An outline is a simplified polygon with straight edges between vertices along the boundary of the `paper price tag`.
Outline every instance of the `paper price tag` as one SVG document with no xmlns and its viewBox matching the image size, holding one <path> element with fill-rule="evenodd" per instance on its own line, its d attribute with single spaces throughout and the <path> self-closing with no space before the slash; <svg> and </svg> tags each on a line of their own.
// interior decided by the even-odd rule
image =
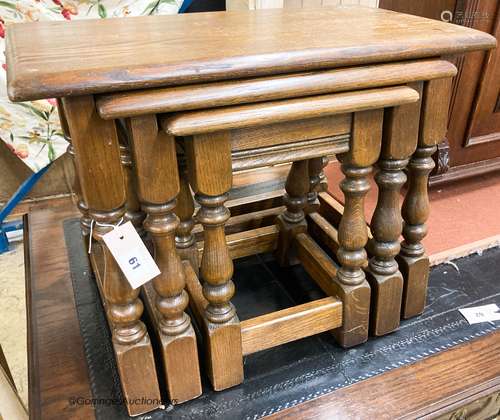
<svg viewBox="0 0 500 420">
<path fill-rule="evenodd" d="M 465 317 L 469 324 L 474 324 L 483 322 L 487 322 L 500 320 L 500 314 L 498 306 L 495 303 L 486 305 L 475 307 L 460 309 L 459 308 L 459 312 Z"/>
<path fill-rule="evenodd" d="M 132 288 L 135 289 L 146 283 L 161 273 L 157 265 L 140 237 L 130 221 L 116 227 L 102 237 L 106 245 L 122 271 Z"/>
</svg>

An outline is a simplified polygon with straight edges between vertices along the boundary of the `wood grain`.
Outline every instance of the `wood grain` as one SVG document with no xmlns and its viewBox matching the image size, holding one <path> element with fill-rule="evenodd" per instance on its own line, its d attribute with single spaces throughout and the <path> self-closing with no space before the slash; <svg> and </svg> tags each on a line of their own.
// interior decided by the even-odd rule
<svg viewBox="0 0 500 420">
<path fill-rule="evenodd" d="M 128 120 L 129 136 L 132 143 L 138 184 L 139 198 L 147 215 L 143 226 L 150 234 L 153 244 L 154 258 L 161 273 L 152 280 L 152 284 L 144 289 L 144 295 L 148 298 L 149 309 L 155 324 L 155 331 L 160 342 L 164 373 L 169 397 L 173 404 L 181 403 L 197 397 L 202 394 L 196 338 L 190 318 L 185 311 L 189 300 L 185 287 L 185 278 L 182 261 L 176 249 L 175 234 L 180 222 L 174 212 L 177 196 L 180 190 L 180 184 L 174 138 L 158 131 L 156 116 L 133 117 Z"/>
<path fill-rule="evenodd" d="M 101 120 L 96 111 L 93 97 L 89 96 L 68 98 L 63 100 L 65 113 L 68 123 L 73 146 L 77 156 L 76 165 L 83 196 L 85 202 L 91 210 L 113 210 L 124 205 L 126 198 L 123 170 L 121 163 L 117 132 L 114 122 Z M 108 183 L 102 181 L 111 175 Z M 100 160 L 96 159 L 96 155 L 100 155 Z M 104 137 L 108 141 L 102 141 Z"/>
<path fill-rule="evenodd" d="M 241 350 L 241 334 L 239 321 L 235 309 L 230 300 L 236 290 L 232 280 L 233 264 L 226 241 L 224 225 L 230 216 L 230 212 L 225 206 L 232 183 L 230 138 L 225 131 L 213 134 L 202 134 L 188 139 L 186 143 L 186 156 L 190 183 L 195 193 L 196 201 L 201 205 L 195 218 L 203 225 L 204 235 L 204 247 L 201 259 L 200 274 L 203 284 L 203 295 L 208 302 L 203 314 L 203 328 L 205 339 L 205 347 L 208 375 L 215 390 L 220 390 L 240 384 L 243 380 L 243 362 Z"/>
<path fill-rule="evenodd" d="M 145 326 L 141 319 L 143 305 L 139 297 L 139 289 L 132 288 L 107 247 L 103 243 L 103 236 L 120 223 L 125 215 L 125 203 L 126 197 L 124 171 L 122 166 L 116 125 L 114 121 L 104 121 L 97 116 L 93 96 L 80 97 L 64 98 L 63 104 L 77 160 L 76 160 L 80 183 L 85 201 L 89 208 L 89 216 L 96 221 L 93 231 L 93 237 L 102 247 L 102 255 L 96 256 L 97 247 L 93 248 L 92 257 L 101 260 L 95 266 L 100 265 L 104 267 L 101 275 L 102 293 L 105 303 L 107 317 L 112 327 L 112 341 L 123 393 L 127 402 L 126 406 L 130 415 L 144 414 L 158 406 L 160 393 L 156 375 L 155 363 L 150 340 Z M 135 404 L 131 401 L 145 396 L 156 404 L 147 403 Z"/>
<path fill-rule="evenodd" d="M 343 307 L 342 326 L 333 331 L 334 337 L 339 344 L 344 347 L 350 347 L 361 343 L 367 340 L 368 336 L 368 330 L 370 303 L 370 288 L 366 280 L 357 285 L 347 285 L 338 280 L 338 272 L 337 267 L 333 261 L 319 246 L 309 235 L 303 233 L 296 236 L 296 245 L 299 258 L 305 269 L 318 285 L 327 295 L 338 297 L 342 302 Z"/>
<path fill-rule="evenodd" d="M 472 29 L 378 9 L 353 7 L 345 8 L 262 10 L 247 12 L 222 12 L 140 17 L 104 20 L 82 20 L 71 22 L 42 22 L 17 24 L 8 30 L 6 42 L 8 92 L 11 99 L 15 101 L 154 87 L 318 69 L 438 56 L 494 47 L 497 43 L 492 36 Z"/>
<path fill-rule="evenodd" d="M 307 204 L 307 195 L 309 191 L 309 170 L 308 165 L 309 161 L 305 160 L 293 162 L 286 180 L 285 187 L 285 193 L 283 199 L 286 209 L 276 220 L 279 230 L 279 235 L 278 246 L 275 255 L 278 263 L 282 266 L 292 265 L 297 263 L 296 253 L 293 244 L 296 234 L 307 231 L 307 224 L 305 220 L 305 208 Z"/>
<path fill-rule="evenodd" d="M 311 236 L 317 243 L 322 245 L 326 247 L 335 255 L 338 250 L 339 246 L 338 237 L 338 233 L 337 229 L 330 224 L 319 212 L 314 212 L 307 215 L 308 228 L 308 232 Z"/>
<path fill-rule="evenodd" d="M 335 137 L 341 135 L 345 135 L 350 132 L 352 115 L 348 113 L 331 116 L 299 120 L 282 123 L 272 123 L 268 125 L 230 130 L 231 144 L 233 152 L 238 152 L 246 150 L 264 147 L 278 146 L 289 143 L 299 142 L 328 137 Z"/>
<path fill-rule="evenodd" d="M 65 203 L 32 213 L 25 218 L 25 236 L 26 289 L 28 328 L 28 376 L 30 417 L 34 419 L 56 418 L 64 413 L 67 418 L 90 419 L 94 417 L 94 410 L 92 406 L 71 404 L 70 399 L 73 395 L 92 399 L 92 395 L 79 323 L 77 317 L 69 263 L 64 237 L 62 220 L 69 218 L 79 218 L 79 212 L 69 199 Z"/>
<path fill-rule="evenodd" d="M 334 297 L 328 297 L 317 300 L 260 316 L 240 322 L 241 327 L 243 356 L 270 348 L 306 337 L 337 328 L 342 324 L 342 302 Z"/>
<path fill-rule="evenodd" d="M 347 152 L 349 147 L 349 135 L 330 137 L 275 146 L 264 147 L 232 153 L 232 165 L 233 171 L 237 171 L 262 167 L 315 158 L 320 158 L 324 156 L 331 156 Z M 263 131 L 264 136 L 266 131 Z"/>
<path fill-rule="evenodd" d="M 156 116 L 151 115 L 134 118 L 127 120 L 127 126 L 131 139 L 131 146 L 133 155 L 135 170 L 137 174 L 137 188 L 140 199 L 147 203 L 160 205 L 176 196 L 179 192 L 179 178 L 176 160 L 175 142 L 173 138 L 158 130 Z M 165 182 L 166 178 L 170 182 Z"/>
<path fill-rule="evenodd" d="M 229 134 L 226 132 L 211 134 L 205 134 L 186 139 L 185 143 L 186 149 L 186 155 L 189 178 L 189 182 L 194 191 L 209 196 L 214 196 L 228 192 L 232 186 L 231 159 L 231 148 Z"/>
<path fill-rule="evenodd" d="M 421 80 L 429 80 L 442 77 L 451 77 L 456 75 L 456 67 L 446 60 L 430 59 L 432 60 L 418 60 L 402 63 L 395 63 L 286 75 L 184 86 L 103 95 L 97 98 L 97 108 L 100 116 L 104 119 L 114 119 L 139 115 L 176 112 L 186 110 L 200 109 L 305 96 L 311 96 L 329 93 L 378 87 L 398 85 Z"/>
<path fill-rule="evenodd" d="M 276 225 L 272 225 L 239 232 L 226 236 L 226 241 L 231 259 L 235 259 L 260 253 L 272 252 L 276 249 L 278 237 L 278 229 Z M 197 247 L 201 258 L 204 246 L 203 240 L 197 243 Z"/>
<path fill-rule="evenodd" d="M 193 327 L 188 328 L 179 334 L 170 336 L 162 333 L 161 329 L 162 315 L 157 308 L 157 302 L 161 297 L 156 292 L 151 282 L 144 284 L 142 294 L 145 306 L 151 318 L 158 342 L 159 348 L 158 350 L 161 355 L 162 369 L 169 398 L 173 405 L 182 403 L 197 397 L 202 393 L 199 362 L 196 336 Z"/>
<path fill-rule="evenodd" d="M 217 109 L 181 112 L 161 119 L 162 127 L 167 133 L 178 136 L 185 136 L 208 133 L 239 128 L 260 126 L 274 123 L 327 116 L 331 115 L 380 109 L 385 107 L 394 106 L 416 102 L 419 98 L 418 93 L 412 89 L 405 86 L 393 87 L 341 93 L 294 99 L 273 101 L 259 104 L 241 105 Z"/>
<path fill-rule="evenodd" d="M 492 393 L 500 389 L 500 332 L 496 331 L 486 336 L 424 359 L 416 363 L 408 365 L 357 383 L 275 414 L 269 418 L 278 419 L 317 419 L 330 418 L 333 412 L 339 418 L 359 418 L 360 414 L 367 418 L 390 420 L 395 419 L 435 418 L 438 413 L 452 410 L 467 400 L 475 400 L 477 394 L 488 392 Z"/>
<path fill-rule="evenodd" d="M 445 138 L 448 124 L 448 114 L 452 83 L 452 78 L 444 78 L 429 81 L 425 83 L 422 99 L 422 109 L 420 125 L 419 144 L 423 146 L 435 146 Z"/>
<path fill-rule="evenodd" d="M 400 250 L 399 238 L 403 229 L 400 205 L 400 191 L 407 179 L 403 171 L 408 163 L 408 159 L 417 147 L 419 129 L 420 101 L 415 103 L 392 108 L 385 110 L 384 116 L 382 148 L 380 157 L 377 163 L 379 170 L 375 175 L 378 191 L 377 203 L 371 221 L 371 230 L 373 237 L 368 244 L 368 249 L 372 255 L 367 272 L 367 278 L 372 288 L 370 326 L 370 334 L 377 336 L 384 335 L 398 329 L 400 322 L 402 297 L 403 291 L 403 278 L 395 258 Z M 417 91 L 422 92 L 422 83 L 417 83 L 412 85 Z"/>
</svg>

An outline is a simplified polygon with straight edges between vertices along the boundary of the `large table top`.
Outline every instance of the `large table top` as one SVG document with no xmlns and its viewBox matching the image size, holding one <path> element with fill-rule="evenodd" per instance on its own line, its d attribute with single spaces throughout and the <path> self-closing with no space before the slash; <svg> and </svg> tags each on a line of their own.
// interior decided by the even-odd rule
<svg viewBox="0 0 500 420">
<path fill-rule="evenodd" d="M 17 101 L 182 84 L 325 68 L 453 54 L 495 47 L 496 41 L 491 35 L 465 27 L 379 9 L 360 7 L 340 7 L 338 8 L 260 10 L 248 12 L 225 12 L 122 18 L 102 20 L 83 20 L 71 22 L 44 22 L 17 24 L 10 26 L 7 32 L 7 62 L 8 92 L 11 99 Z"/>
</svg>

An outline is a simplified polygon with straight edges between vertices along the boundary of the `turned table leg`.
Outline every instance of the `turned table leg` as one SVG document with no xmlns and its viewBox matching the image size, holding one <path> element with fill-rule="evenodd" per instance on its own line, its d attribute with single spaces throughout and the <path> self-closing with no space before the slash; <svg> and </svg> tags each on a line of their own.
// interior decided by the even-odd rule
<svg viewBox="0 0 500 420">
<path fill-rule="evenodd" d="M 215 390 L 220 390 L 239 384 L 243 381 L 243 365 L 240 323 L 230 299 L 234 295 L 235 289 L 232 279 L 233 265 L 226 242 L 224 226 L 231 214 L 224 204 L 228 197 L 228 192 L 232 186 L 231 145 L 228 133 L 219 132 L 212 134 L 198 135 L 186 140 L 186 150 L 190 183 L 196 193 L 195 198 L 201 206 L 197 214 L 197 220 L 202 224 L 204 231 L 204 246 L 200 268 L 200 275 L 203 282 L 203 295 L 208 303 L 203 314 L 206 341 L 209 376 Z"/>
<path fill-rule="evenodd" d="M 378 336 L 386 334 L 397 329 L 400 323 L 403 286 L 403 279 L 395 259 L 400 250 L 399 238 L 402 231 L 402 220 L 400 208 L 400 191 L 406 180 L 406 176 L 403 170 L 407 167 L 409 157 L 415 150 L 417 144 L 420 110 L 420 102 L 387 109 L 384 116 L 383 138 L 381 155 L 378 164 L 378 171 L 375 177 L 379 190 L 377 205 L 371 221 L 371 229 L 373 237 L 369 244 L 372 257 L 369 262 L 368 279 L 372 289 L 372 297 L 370 323 L 370 334 Z M 421 91 L 421 84 L 413 86 L 416 90 Z"/>
<path fill-rule="evenodd" d="M 74 174 L 74 179 L 73 188 L 77 201 L 77 206 L 81 214 L 80 223 L 82 234 L 86 239 L 90 233 L 91 218 L 88 213 L 88 207 L 84 202 L 77 170 L 76 165 L 74 148 L 71 139 L 67 120 L 62 102 L 62 99 L 58 98 L 57 101 L 58 112 L 62 130 L 65 138 L 69 142 L 67 151 L 70 156 L 73 163 L 75 173 Z"/>
<path fill-rule="evenodd" d="M 179 163 L 180 191 L 177 200 L 177 205 L 175 211 L 180 220 L 176 233 L 175 240 L 178 252 L 182 259 L 190 262 L 196 274 L 199 275 L 199 253 L 196 244 L 195 238 L 192 231 L 195 224 L 194 219 L 194 200 L 189 186 L 187 168 L 185 162 Z"/>
<path fill-rule="evenodd" d="M 367 176 L 372 172 L 372 166 L 377 160 L 380 152 L 382 133 L 383 110 L 356 112 L 353 117 L 349 152 L 341 156 L 342 168 L 345 178 L 340 184 L 345 197 L 345 208 L 339 225 L 338 234 L 339 248 L 337 252 L 337 258 L 340 264 L 336 280 L 342 285 L 340 298 L 343 303 L 343 326 L 333 332 L 337 340 L 342 347 L 350 347 L 365 342 L 368 337 L 368 330 L 370 303 L 370 287 L 367 281 L 362 267 L 366 265 L 367 255 L 364 247 L 368 239 L 368 235 L 364 211 L 364 198 L 370 187 Z"/>
<path fill-rule="evenodd" d="M 169 397 L 175 403 L 180 403 L 194 398 L 202 394 L 196 338 L 190 317 L 185 313 L 189 300 L 185 287 L 185 276 L 184 267 L 175 247 L 175 232 L 180 222 L 174 211 L 179 190 L 179 182 L 174 137 L 159 131 L 155 115 L 130 118 L 128 124 L 130 133 L 136 173 L 138 196 L 147 215 L 143 226 L 150 233 L 153 241 L 155 260 L 162 274 L 153 279 L 153 286 L 156 293 L 156 308 L 158 316 L 158 328 L 165 374 Z"/>
<path fill-rule="evenodd" d="M 309 159 L 308 163 L 309 175 L 309 191 L 307 195 L 307 204 L 305 212 L 308 213 L 316 212 L 319 210 L 320 204 L 318 197 L 318 192 L 323 191 L 326 183 L 325 176 L 323 172 L 323 168 L 328 164 L 328 159 L 325 155 L 325 157 L 321 157 Z"/>
<path fill-rule="evenodd" d="M 136 190 L 136 180 L 130 151 L 128 145 L 121 144 L 120 147 L 121 162 L 124 169 L 124 176 L 126 192 L 126 208 L 125 219 L 131 221 L 140 236 L 144 236 L 144 232 L 143 223 L 146 216 L 144 212 L 141 210 L 141 206 Z"/>
<path fill-rule="evenodd" d="M 436 145 L 445 137 L 447 125 L 448 108 L 451 91 L 451 78 L 437 79 L 425 82 L 423 92 L 418 143 L 417 148 L 410 160 L 408 168 L 409 187 L 404 200 L 402 212 L 404 220 L 403 234 L 404 240 L 401 245 L 401 250 L 397 260 L 404 279 L 402 314 L 403 318 L 408 318 L 422 313 L 425 306 L 429 272 L 429 259 L 426 255 L 422 240 L 427 235 L 427 227 L 425 223 L 429 215 L 428 177 L 435 165 L 432 156 L 437 149 Z"/>
<path fill-rule="evenodd" d="M 130 414 L 135 415 L 146 412 L 158 406 L 160 397 L 151 343 L 145 327 L 140 318 L 144 307 L 139 297 L 139 289 L 132 289 L 102 240 L 102 236 L 113 228 L 124 216 L 126 197 L 123 170 L 121 165 L 118 138 L 114 122 L 99 119 L 92 96 L 63 98 L 63 105 L 76 155 L 76 162 L 84 201 L 88 204 L 90 216 L 94 219 L 94 238 L 101 243 L 102 257 L 101 266 L 105 267 L 101 276 L 102 291 L 106 302 L 107 315 L 112 327 L 112 340 L 125 399 L 143 399 L 144 404 L 131 404 L 127 406 Z M 147 399 L 153 400 L 153 405 L 147 403 Z"/>
<path fill-rule="evenodd" d="M 286 206 L 285 212 L 277 217 L 277 222 L 279 229 L 279 236 L 276 256 L 278 263 L 282 266 L 290 265 L 297 262 L 292 247 L 293 240 L 296 235 L 307 231 L 307 224 L 304 211 L 308 202 L 308 194 L 310 186 L 309 179 L 309 161 L 307 160 L 293 162 L 286 181 L 285 187 L 286 193 L 284 197 L 284 202 Z"/>
</svg>

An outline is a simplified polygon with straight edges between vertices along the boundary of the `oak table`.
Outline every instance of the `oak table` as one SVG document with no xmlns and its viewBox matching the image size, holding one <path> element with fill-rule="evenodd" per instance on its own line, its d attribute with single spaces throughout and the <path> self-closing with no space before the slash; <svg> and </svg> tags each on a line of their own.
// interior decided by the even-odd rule
<svg viewBox="0 0 500 420">
<path fill-rule="evenodd" d="M 446 133 L 447 109 L 455 67 L 442 57 L 496 46 L 494 38 L 479 31 L 377 9 L 350 7 L 312 10 L 279 10 L 115 19 L 107 21 L 49 22 L 14 25 L 7 35 L 8 94 L 13 101 L 57 97 L 65 132 L 75 156 L 83 231 L 93 230 L 92 262 L 113 336 L 112 340 L 124 394 L 129 399 L 145 396 L 160 401 L 150 333 L 158 336 L 163 370 L 170 400 L 180 403 L 201 395 L 196 335 L 186 309 L 189 303 L 205 336 L 208 375 L 216 391 L 236 385 L 243 381 L 243 355 L 331 329 L 339 344 L 347 348 L 365 342 L 369 334 L 384 335 L 398 328 L 400 315 L 406 318 L 422 312 L 425 302 L 429 263 L 422 244 L 428 212 L 427 182 L 433 163 L 431 156 Z M 273 250 L 281 266 L 301 262 L 328 297 L 240 323 L 230 300 L 234 293 L 232 258 Z M 231 186 L 233 172 L 293 161 L 286 185 L 285 210 L 271 225 L 238 232 L 236 237 L 225 237 L 225 226 L 231 216 L 224 204 Z M 146 231 L 152 239 L 155 259 L 162 273 L 144 288 L 142 296 L 129 285 L 101 238 L 124 219 L 132 221 L 139 232 Z M 322 165 L 334 154 L 342 161 L 345 209 L 336 209 L 319 193 Z M 369 188 L 368 177 L 376 163 L 379 197 L 369 233 L 363 211 L 363 199 Z M 203 226 L 203 241 L 196 243 L 192 234 L 194 205 L 190 187 L 200 207 L 195 219 Z M 399 208 L 398 193 L 405 181 L 408 166 L 409 187 L 403 207 Z M 144 305 L 152 317 L 155 329 L 148 331 L 141 320 Z M 137 415 L 156 407 L 130 403 L 129 412 Z M 335 253 L 336 262 L 330 258 L 324 247 Z"/>
</svg>

